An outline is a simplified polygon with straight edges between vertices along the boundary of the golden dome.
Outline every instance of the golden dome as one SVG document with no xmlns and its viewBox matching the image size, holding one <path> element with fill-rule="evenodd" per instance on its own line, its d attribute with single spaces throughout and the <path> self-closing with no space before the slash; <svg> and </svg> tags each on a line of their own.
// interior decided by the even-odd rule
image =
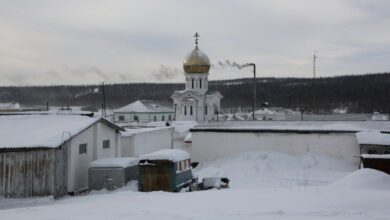
<svg viewBox="0 0 390 220">
<path fill-rule="evenodd" d="M 210 68 L 210 62 L 208 56 L 204 53 L 196 46 L 185 58 L 183 62 L 183 67 L 185 72 L 188 73 L 208 73 Z"/>
</svg>

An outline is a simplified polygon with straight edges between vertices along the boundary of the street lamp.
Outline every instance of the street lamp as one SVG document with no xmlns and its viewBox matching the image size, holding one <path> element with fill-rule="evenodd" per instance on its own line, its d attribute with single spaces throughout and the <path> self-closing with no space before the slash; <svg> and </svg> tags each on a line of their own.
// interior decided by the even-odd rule
<svg viewBox="0 0 390 220">
<path fill-rule="evenodd" d="M 255 116 L 256 102 L 256 64 L 254 63 L 248 63 L 243 65 L 242 64 L 241 68 L 248 67 L 248 66 L 252 66 L 253 68 L 253 75 L 254 73 L 253 82 L 253 107 L 252 105 L 253 111 L 253 120 L 256 120 Z"/>
</svg>

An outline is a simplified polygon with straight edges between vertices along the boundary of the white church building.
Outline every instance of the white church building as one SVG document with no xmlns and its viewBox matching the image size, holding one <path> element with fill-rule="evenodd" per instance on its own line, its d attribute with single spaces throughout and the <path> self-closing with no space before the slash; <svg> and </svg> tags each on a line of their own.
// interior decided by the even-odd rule
<svg viewBox="0 0 390 220">
<path fill-rule="evenodd" d="M 220 101 L 223 96 L 217 91 L 208 91 L 208 79 L 210 67 L 210 61 L 207 55 L 200 50 L 198 44 L 198 32 L 195 35 L 195 47 L 185 58 L 183 62 L 183 67 L 185 74 L 185 90 L 174 92 L 171 97 L 173 100 L 175 115 L 175 119 L 179 121 L 198 121 L 200 122 L 212 120 L 216 120 L 217 116 L 220 111 Z"/>
</svg>

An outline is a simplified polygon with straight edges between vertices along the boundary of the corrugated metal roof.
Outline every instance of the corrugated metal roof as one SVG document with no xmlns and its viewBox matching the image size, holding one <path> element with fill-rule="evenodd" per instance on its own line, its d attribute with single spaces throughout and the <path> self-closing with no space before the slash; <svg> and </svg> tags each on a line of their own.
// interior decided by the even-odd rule
<svg viewBox="0 0 390 220">
<path fill-rule="evenodd" d="M 194 127 L 191 131 L 244 131 L 251 132 L 255 131 L 262 132 L 283 131 L 312 132 L 355 132 L 367 130 L 380 131 L 390 131 L 390 121 L 229 121 L 225 122 L 221 122 L 202 124 Z"/>
</svg>

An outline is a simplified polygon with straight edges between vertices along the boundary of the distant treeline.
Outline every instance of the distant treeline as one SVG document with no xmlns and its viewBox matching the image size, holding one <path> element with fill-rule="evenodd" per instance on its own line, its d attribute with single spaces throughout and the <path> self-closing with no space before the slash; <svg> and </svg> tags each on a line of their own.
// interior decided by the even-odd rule
<svg viewBox="0 0 390 220">
<path fill-rule="evenodd" d="M 371 113 L 375 111 L 386 113 L 390 112 L 390 73 L 341 76 L 319 78 L 315 80 L 307 78 L 257 78 L 257 99 L 258 107 L 263 102 L 268 102 L 270 106 L 284 107 L 297 109 L 302 108 L 309 112 L 329 112 L 333 109 L 340 108 L 347 108 L 349 112 L 360 113 Z M 18 102 L 25 106 L 45 106 L 46 104 L 60 106 L 72 105 L 100 107 L 102 103 L 102 85 L 61 85 L 59 86 L 34 86 L 12 87 L 0 87 L 0 103 L 7 102 Z M 172 102 L 170 97 L 174 90 L 184 90 L 184 83 L 129 83 L 125 84 L 105 84 L 105 91 L 108 108 L 116 108 L 127 104 L 136 100 L 145 99 L 167 101 Z M 253 95 L 252 78 L 231 80 L 213 81 L 209 82 L 209 90 L 219 90 L 224 97 L 221 102 L 223 110 L 233 112 L 251 108 Z"/>
</svg>

